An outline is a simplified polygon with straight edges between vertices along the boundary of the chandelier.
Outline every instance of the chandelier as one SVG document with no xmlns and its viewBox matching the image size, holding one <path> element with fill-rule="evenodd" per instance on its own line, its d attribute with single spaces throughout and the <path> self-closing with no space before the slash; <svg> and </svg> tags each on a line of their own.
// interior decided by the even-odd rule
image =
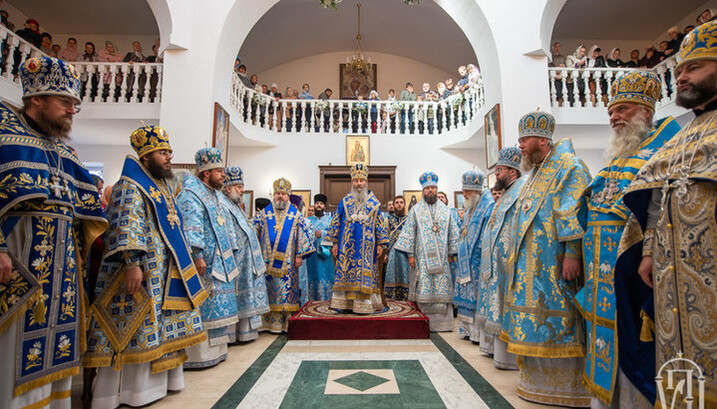
<svg viewBox="0 0 717 409">
<path fill-rule="evenodd" d="M 362 45 L 361 40 L 362 39 L 360 31 L 360 15 L 361 3 L 357 3 L 358 14 L 357 15 L 357 24 L 356 47 L 352 55 L 347 58 L 347 67 L 352 71 L 364 73 L 369 71 L 370 67 L 371 67 L 370 58 L 366 58 L 364 54 Z"/>
</svg>

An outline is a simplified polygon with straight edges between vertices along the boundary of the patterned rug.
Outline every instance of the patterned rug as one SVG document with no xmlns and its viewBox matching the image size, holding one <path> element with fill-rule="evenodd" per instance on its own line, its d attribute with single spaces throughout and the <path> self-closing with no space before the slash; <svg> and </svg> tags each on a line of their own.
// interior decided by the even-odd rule
<svg viewBox="0 0 717 409">
<path fill-rule="evenodd" d="M 306 304 L 290 319 L 288 334 L 290 340 L 336 340 L 359 339 L 429 339 L 429 332 L 428 317 L 419 311 L 413 303 L 392 301 L 388 300 L 388 308 L 382 312 L 366 315 L 348 314 L 340 313 L 329 308 L 330 301 L 311 301 Z"/>
</svg>

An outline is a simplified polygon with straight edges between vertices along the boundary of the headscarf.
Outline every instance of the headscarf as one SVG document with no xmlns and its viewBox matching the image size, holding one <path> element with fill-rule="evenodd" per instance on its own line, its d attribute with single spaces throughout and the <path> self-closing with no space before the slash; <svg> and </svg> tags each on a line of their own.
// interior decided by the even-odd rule
<svg viewBox="0 0 717 409">
<path fill-rule="evenodd" d="M 377 91 L 375 90 L 371 90 L 369 94 L 369 98 L 370 100 L 374 98 L 375 95 L 375 100 L 379 100 L 379 95 Z"/>
</svg>

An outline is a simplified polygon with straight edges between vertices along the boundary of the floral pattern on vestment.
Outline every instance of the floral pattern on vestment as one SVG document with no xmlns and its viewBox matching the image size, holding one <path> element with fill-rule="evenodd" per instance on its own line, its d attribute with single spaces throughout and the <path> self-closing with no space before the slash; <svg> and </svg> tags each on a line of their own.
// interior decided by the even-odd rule
<svg viewBox="0 0 717 409">
<path fill-rule="evenodd" d="M 565 281 L 562 277 L 562 262 L 564 257 L 580 258 L 580 240 L 585 232 L 579 223 L 578 204 L 583 198 L 582 193 L 591 180 L 587 166 L 575 155 L 570 140 L 564 139 L 555 145 L 541 165 L 532 172 L 524 185 L 517 203 L 517 215 L 514 219 L 514 243 L 512 252 L 515 259 L 510 263 L 505 296 L 503 330 L 500 338 L 509 345 L 507 351 L 518 355 L 551 358 L 584 357 L 584 332 L 579 313 L 572 302 L 581 280 Z"/>
</svg>

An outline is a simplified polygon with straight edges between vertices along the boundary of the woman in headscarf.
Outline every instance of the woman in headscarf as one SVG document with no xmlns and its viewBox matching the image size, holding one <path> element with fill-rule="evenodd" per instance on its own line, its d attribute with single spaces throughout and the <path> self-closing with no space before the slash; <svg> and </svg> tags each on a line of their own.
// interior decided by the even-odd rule
<svg viewBox="0 0 717 409">
<path fill-rule="evenodd" d="M 83 71 L 81 75 L 81 96 L 84 97 L 87 90 L 88 79 L 92 87 L 91 89 L 92 91 L 90 97 L 91 101 L 97 93 L 98 79 L 98 74 L 93 74 L 91 80 L 89 77 L 88 71 L 90 67 L 84 67 Z M 95 45 L 91 42 L 87 42 L 85 45 L 85 53 L 81 56 L 80 61 L 89 62 L 98 62 L 98 56 L 95 50 Z"/>
<path fill-rule="evenodd" d="M 566 66 L 569 68 L 585 68 L 587 64 L 587 49 L 583 44 L 579 44 L 573 54 L 566 57 Z M 574 96 L 573 98 L 574 84 L 573 80 L 577 73 L 568 73 L 572 75 L 569 75 L 566 80 L 568 93 L 568 101 L 572 107 L 574 103 Z M 579 98 L 581 102 L 584 102 L 584 97 L 585 89 L 584 82 L 578 78 L 577 82 Z"/>
<path fill-rule="evenodd" d="M 622 51 L 618 48 L 613 48 L 608 55 L 608 57 L 606 61 L 608 67 L 624 67 L 625 63 L 619 58 Z"/>
<path fill-rule="evenodd" d="M 301 128 L 302 124 L 302 113 L 306 119 L 308 130 L 311 127 L 310 120 L 312 112 L 311 104 L 307 103 L 303 111 L 299 109 L 297 111 L 297 122 Z M 302 90 L 300 95 L 298 97 L 299 100 L 311 100 L 315 99 L 310 92 L 310 88 L 308 83 L 304 83 L 302 86 Z"/>
</svg>

